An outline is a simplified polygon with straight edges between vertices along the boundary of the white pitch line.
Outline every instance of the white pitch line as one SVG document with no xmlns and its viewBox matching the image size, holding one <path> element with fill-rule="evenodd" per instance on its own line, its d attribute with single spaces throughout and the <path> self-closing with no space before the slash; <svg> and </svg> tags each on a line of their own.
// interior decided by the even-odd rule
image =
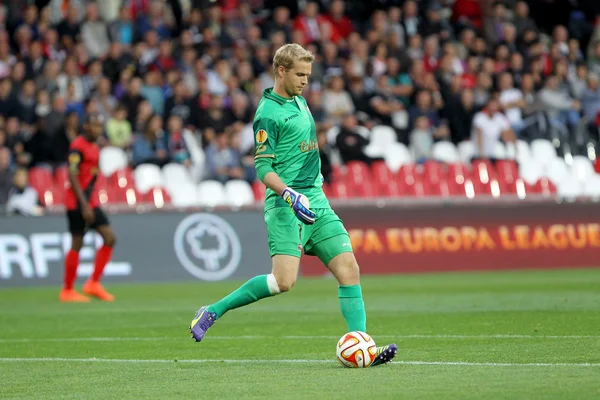
<svg viewBox="0 0 600 400">
<path fill-rule="evenodd" d="M 70 362 L 93 363 L 158 363 L 234 363 L 246 364 L 279 363 L 299 363 L 308 364 L 339 363 L 335 360 L 317 359 L 237 359 L 226 359 L 222 360 L 216 359 L 188 359 L 184 360 L 150 359 L 109 359 L 87 358 L 0 358 L 0 362 Z M 436 366 L 463 366 L 486 367 L 600 367 L 600 363 L 505 363 L 483 362 L 440 361 L 439 361 L 397 361 L 389 365 L 413 365 Z"/>
<path fill-rule="evenodd" d="M 588 335 L 508 335 L 504 334 L 488 335 L 416 335 L 376 335 L 377 338 L 392 338 L 400 340 L 405 339 L 600 339 L 600 336 Z M 0 339 L 0 343 L 26 343 L 49 342 L 95 342 L 160 341 L 176 340 L 188 339 L 185 335 L 178 337 L 90 337 L 68 338 L 30 338 L 8 339 Z M 313 336 L 309 335 L 303 336 L 280 336 L 243 335 L 239 336 L 211 336 L 207 337 L 207 341 L 216 340 L 252 340 L 285 339 L 290 340 L 339 339 L 338 337 L 325 335 L 321 336 Z"/>
</svg>

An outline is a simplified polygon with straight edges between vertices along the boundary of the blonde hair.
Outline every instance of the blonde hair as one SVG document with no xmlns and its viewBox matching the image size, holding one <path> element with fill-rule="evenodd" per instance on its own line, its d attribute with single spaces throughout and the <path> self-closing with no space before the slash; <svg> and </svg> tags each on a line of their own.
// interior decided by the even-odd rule
<svg viewBox="0 0 600 400">
<path fill-rule="evenodd" d="M 291 44 L 286 44 L 279 48 L 276 52 L 273 59 L 273 74 L 277 77 L 277 71 L 280 66 L 282 66 L 287 70 L 294 68 L 295 63 L 299 61 L 313 63 L 315 59 L 315 55 L 298 44 L 293 43 Z"/>
</svg>

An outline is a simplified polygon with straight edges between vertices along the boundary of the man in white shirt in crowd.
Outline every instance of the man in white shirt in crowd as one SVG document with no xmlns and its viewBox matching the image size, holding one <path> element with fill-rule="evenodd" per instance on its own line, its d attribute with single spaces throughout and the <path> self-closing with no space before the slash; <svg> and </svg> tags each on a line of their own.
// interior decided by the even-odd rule
<svg viewBox="0 0 600 400">
<path fill-rule="evenodd" d="M 13 180 L 13 187 L 9 193 L 9 196 L 6 208 L 7 214 L 12 215 L 16 214 L 26 216 L 39 216 L 43 215 L 43 207 L 40 206 L 38 192 L 33 188 L 28 185 L 28 172 L 24 167 L 16 170 Z"/>
<path fill-rule="evenodd" d="M 511 125 L 512 130 L 517 134 L 521 132 L 524 126 L 522 114 L 522 110 L 526 105 L 522 92 L 513 86 L 513 76 L 509 73 L 503 73 L 500 78 L 499 83 L 500 95 L 499 100 L 503 110 L 504 110 L 505 114 Z"/>
<path fill-rule="evenodd" d="M 516 137 L 511 128 L 510 121 L 500 111 L 500 106 L 496 97 L 492 96 L 483 110 L 475 114 L 471 133 L 472 139 L 476 146 L 476 153 L 475 157 L 487 159 L 495 160 L 497 143 L 500 139 L 505 142 L 516 143 Z"/>
</svg>

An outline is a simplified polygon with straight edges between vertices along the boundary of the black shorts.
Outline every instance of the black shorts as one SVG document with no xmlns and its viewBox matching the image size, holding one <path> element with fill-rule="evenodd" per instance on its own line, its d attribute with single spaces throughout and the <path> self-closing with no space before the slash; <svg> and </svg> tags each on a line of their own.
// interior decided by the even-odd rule
<svg viewBox="0 0 600 400">
<path fill-rule="evenodd" d="M 73 235 L 83 235 L 90 229 L 96 230 L 97 228 L 102 226 L 109 225 L 109 221 L 107 217 L 104 213 L 101 208 L 95 208 L 91 210 L 94 212 L 95 219 L 92 225 L 87 226 L 85 221 L 82 215 L 81 210 L 68 210 L 67 215 L 69 228 L 69 232 Z"/>
</svg>

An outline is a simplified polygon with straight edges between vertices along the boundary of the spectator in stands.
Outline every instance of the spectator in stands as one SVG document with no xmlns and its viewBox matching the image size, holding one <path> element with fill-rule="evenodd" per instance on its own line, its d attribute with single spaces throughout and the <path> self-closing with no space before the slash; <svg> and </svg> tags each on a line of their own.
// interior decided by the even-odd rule
<svg viewBox="0 0 600 400">
<path fill-rule="evenodd" d="M 12 186 L 12 174 L 10 170 L 10 166 L 11 158 L 10 151 L 7 147 L 3 147 L 3 143 L 5 134 L 3 131 L 0 131 L 0 204 L 5 204 L 8 200 L 9 192 Z"/>
<path fill-rule="evenodd" d="M 140 104 L 145 99 L 141 96 L 142 80 L 139 78 L 133 78 L 128 84 L 127 92 L 121 101 L 124 104 L 128 111 L 127 113 L 128 117 L 130 123 L 134 126 L 137 118 L 137 111 Z"/>
<path fill-rule="evenodd" d="M 498 101 L 495 97 L 491 97 L 484 109 L 476 114 L 473 121 L 472 135 L 471 139 L 476 144 L 476 158 L 496 160 L 496 148 L 498 141 L 515 142 L 516 138 L 511 129 L 509 120 L 500 112 L 500 106 Z"/>
<path fill-rule="evenodd" d="M 141 89 L 140 93 L 142 97 L 149 101 L 152 106 L 154 113 L 161 115 L 165 114 L 164 113 L 164 98 L 161 86 L 161 75 L 156 71 L 150 71 L 145 74 L 144 84 Z"/>
<path fill-rule="evenodd" d="M 548 111 L 553 121 L 560 123 L 564 126 L 571 127 L 577 126 L 580 119 L 579 111 L 581 108 L 581 103 L 577 100 L 572 98 L 564 91 L 559 88 L 559 78 L 556 76 L 551 76 L 547 79 L 545 87 L 539 92 L 539 100 L 544 108 Z"/>
<path fill-rule="evenodd" d="M 330 155 L 331 150 L 329 145 L 327 141 L 327 133 L 326 129 L 320 128 L 317 132 L 317 136 L 318 142 L 320 159 L 321 163 L 321 173 L 325 182 L 330 184 L 332 180 L 332 165 Z"/>
<path fill-rule="evenodd" d="M 108 37 L 108 31 L 105 23 L 99 19 L 98 10 L 98 6 L 94 3 L 87 4 L 86 13 L 86 19 L 81 28 L 81 38 L 90 57 L 95 58 L 102 58 L 107 54 L 110 46 L 110 41 Z"/>
<path fill-rule="evenodd" d="M 504 40 L 504 24 L 508 22 L 506 14 L 506 7 L 502 1 L 497 1 L 493 4 L 491 15 L 485 20 L 483 29 L 484 29 L 485 38 L 489 44 L 495 45 Z"/>
<path fill-rule="evenodd" d="M 244 179 L 244 172 L 241 166 L 241 160 L 240 156 L 231 146 L 230 136 L 226 133 L 220 133 L 216 135 L 215 140 L 210 144 L 206 150 L 206 163 L 209 179 L 217 180 L 224 183 L 232 179 Z"/>
<path fill-rule="evenodd" d="M 178 115 L 183 120 L 185 125 L 191 124 L 193 120 L 192 111 L 192 105 L 188 91 L 183 80 L 178 80 L 173 88 L 173 94 L 166 100 L 164 116 L 167 120 L 173 115 Z"/>
<path fill-rule="evenodd" d="M 66 163 L 70 144 L 79 134 L 79 130 L 80 120 L 78 114 L 74 112 L 68 112 L 62 121 L 62 126 L 58 127 L 51 137 L 52 145 L 53 160 L 56 164 L 61 165 Z"/>
<path fill-rule="evenodd" d="M 240 122 L 236 122 L 231 127 L 231 147 L 236 153 L 240 155 L 240 163 L 243 170 L 243 177 L 248 183 L 252 184 L 256 179 L 256 173 L 254 161 L 255 152 L 252 126 L 245 126 Z M 252 141 L 251 146 L 246 146 L 246 149 L 242 144 L 242 136 L 247 127 L 249 127 L 252 134 Z"/>
<path fill-rule="evenodd" d="M 6 208 L 7 214 L 12 215 L 16 214 L 26 216 L 41 216 L 44 212 L 43 208 L 40 204 L 38 192 L 35 189 L 28 185 L 28 172 L 26 168 L 18 168 L 15 172 L 13 180 L 13 186 L 9 193 Z"/>
<path fill-rule="evenodd" d="M 153 115 L 152 107 L 148 101 L 144 100 L 139 103 L 138 110 L 137 109 L 135 124 L 131 126 L 135 133 L 139 133 L 144 132 L 145 128 L 147 122 Z"/>
<path fill-rule="evenodd" d="M 229 115 L 225 113 L 224 106 L 224 97 L 220 95 L 215 94 L 210 97 L 210 104 L 206 111 L 196 115 L 197 121 L 197 126 L 202 130 L 203 146 L 204 147 L 209 145 L 211 140 L 210 130 L 214 132 L 214 133 L 225 132 L 226 127 L 232 123 Z"/>
<path fill-rule="evenodd" d="M 522 110 L 526 105 L 523 95 L 519 89 L 514 87 L 511 73 L 505 72 L 499 77 L 499 85 L 500 95 L 499 99 L 500 105 L 511 125 L 511 129 L 518 135 L 524 128 L 524 124 L 522 114 Z"/>
<path fill-rule="evenodd" d="M 411 107 L 408 112 L 409 113 L 410 129 L 413 130 L 416 126 L 417 119 L 424 117 L 427 121 L 427 129 L 430 129 L 434 140 L 440 140 L 449 139 L 450 135 L 450 132 L 447 125 L 442 123 L 440 116 L 432 101 L 432 96 L 430 92 L 426 90 L 420 90 L 416 96 L 416 104 Z M 421 127 L 423 127 L 424 123 L 421 123 Z"/>
<path fill-rule="evenodd" d="M 595 120 L 596 116 L 600 110 L 600 93 L 599 76 L 594 73 L 589 73 L 587 79 L 587 86 L 583 93 L 581 97 L 581 103 L 582 107 L 583 115 L 586 121 L 590 122 Z"/>
<path fill-rule="evenodd" d="M 340 153 L 341 159 L 345 164 L 351 161 L 359 161 L 370 164 L 373 160 L 365 154 L 364 149 L 369 144 L 369 140 L 359 133 L 359 128 L 356 116 L 352 112 L 343 117 L 339 132 L 336 138 L 336 145 Z"/>
<path fill-rule="evenodd" d="M 341 76 L 334 76 L 330 78 L 329 86 L 323 93 L 323 99 L 322 101 L 325 113 L 325 117 L 329 119 L 334 124 L 339 124 L 341 121 L 343 116 L 354 112 L 355 108 L 350 95 L 344 88 L 344 82 Z"/>
<path fill-rule="evenodd" d="M 104 77 L 98 83 L 96 92 L 93 97 L 97 103 L 97 111 L 104 116 L 105 120 L 108 120 L 117 106 L 117 101 L 113 95 L 111 94 L 112 90 L 112 83 L 108 78 Z M 127 113 L 127 108 L 125 108 L 125 109 Z"/>
<path fill-rule="evenodd" d="M 121 104 L 114 110 L 112 117 L 107 120 L 106 127 L 106 132 L 110 145 L 124 149 L 128 149 L 131 145 L 133 141 L 132 128 L 130 123 L 127 119 L 127 108 Z"/>
<path fill-rule="evenodd" d="M 537 31 L 537 27 L 535 21 L 529 17 L 529 6 L 527 1 L 521 0 L 516 2 L 514 11 L 515 15 L 513 22 L 519 36 L 523 35 L 524 32 L 528 30 Z"/>
<path fill-rule="evenodd" d="M 273 12 L 271 21 L 263 25 L 263 38 L 268 38 L 275 32 L 280 31 L 284 33 L 286 42 L 290 42 L 292 38 L 292 30 L 290 26 L 290 13 L 289 9 L 283 6 L 274 8 L 276 9 Z"/>
<path fill-rule="evenodd" d="M 109 37 L 113 43 L 120 43 L 121 45 L 128 46 L 133 45 L 136 33 L 134 24 L 131 17 L 131 11 L 129 7 L 123 5 L 119 12 L 119 18 L 110 23 L 108 29 Z"/>
<path fill-rule="evenodd" d="M 25 148 L 26 142 L 26 136 L 21 129 L 20 122 L 17 117 L 9 117 L 6 121 L 6 131 L 7 137 L 6 142 L 6 146 L 10 149 L 16 164 L 24 167 L 28 166 L 31 160 L 31 156 L 27 153 Z"/>
<path fill-rule="evenodd" d="M 168 155 L 171 161 L 185 165 L 187 167 L 191 167 L 191 158 L 185 141 L 183 120 L 180 115 L 173 114 L 168 118 L 167 129 Z"/>
<path fill-rule="evenodd" d="M 16 100 L 17 110 L 16 115 L 22 123 L 22 127 L 29 132 L 33 130 L 33 126 L 36 122 L 36 115 L 35 110 L 36 106 L 35 101 L 35 83 L 31 80 L 25 80 L 22 84 Z"/>
<path fill-rule="evenodd" d="M 161 167 L 169 162 L 167 146 L 165 134 L 162 128 L 162 116 L 154 114 L 150 117 L 146 123 L 143 133 L 136 134 L 134 140 L 132 150 L 132 161 L 135 166 L 145 163 L 149 163 L 157 165 Z"/>
<path fill-rule="evenodd" d="M 0 83 L 0 115 L 6 117 L 13 116 L 17 115 L 18 111 L 18 104 L 17 99 L 13 91 L 13 84 L 11 78 L 4 78 Z"/>
</svg>

